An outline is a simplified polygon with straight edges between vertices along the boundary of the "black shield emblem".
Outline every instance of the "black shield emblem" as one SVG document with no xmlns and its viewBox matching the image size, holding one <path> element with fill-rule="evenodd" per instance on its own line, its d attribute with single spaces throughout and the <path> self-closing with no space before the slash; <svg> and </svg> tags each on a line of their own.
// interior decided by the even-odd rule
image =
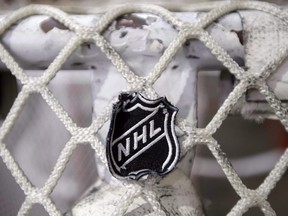
<svg viewBox="0 0 288 216">
<path fill-rule="evenodd" d="M 170 172 L 176 165 L 178 161 L 180 152 L 179 145 L 175 132 L 175 119 L 178 109 L 168 102 L 167 99 L 162 97 L 155 100 L 150 100 L 137 93 L 133 92 L 131 93 L 122 93 L 119 97 L 119 101 L 114 105 L 110 128 L 107 139 L 107 147 L 106 152 L 108 160 L 109 168 L 113 176 L 121 179 L 128 178 L 137 180 L 143 176 L 149 174 L 156 175 L 164 175 Z"/>
</svg>

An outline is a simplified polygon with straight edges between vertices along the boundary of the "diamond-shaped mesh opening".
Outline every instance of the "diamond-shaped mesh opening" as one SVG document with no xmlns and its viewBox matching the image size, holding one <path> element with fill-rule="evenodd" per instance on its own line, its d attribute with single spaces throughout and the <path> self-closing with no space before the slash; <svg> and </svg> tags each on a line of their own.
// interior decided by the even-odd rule
<svg viewBox="0 0 288 216">
<path fill-rule="evenodd" d="M 127 89 L 127 82 L 123 77 L 119 71 L 112 65 L 108 59 L 105 61 L 99 62 L 99 63 L 96 69 L 92 71 L 93 75 L 92 85 L 93 97 L 93 111 L 94 117 L 97 117 L 101 115 L 106 107 L 109 106 L 111 107 L 111 100 L 118 97 L 119 93 L 125 89 Z"/>
<path fill-rule="evenodd" d="M 257 207 L 253 207 L 251 208 L 244 214 L 242 215 L 245 216 L 264 216 L 263 212 Z"/>
<path fill-rule="evenodd" d="M 72 155 L 65 169 L 63 174 L 57 184 L 51 195 L 51 196 L 57 207 L 62 213 L 66 212 L 72 208 L 75 203 L 84 192 L 95 182 L 97 177 L 97 173 L 95 159 L 95 153 L 89 144 L 82 144 L 74 150 Z"/>
<path fill-rule="evenodd" d="M 4 141 L 14 157 L 34 185 L 39 186 L 43 185 L 50 173 L 62 149 L 70 137 L 70 135 L 63 125 L 51 109 L 41 97 L 39 94 L 32 94 L 28 99 L 10 132 L 6 137 Z"/>
<path fill-rule="evenodd" d="M 41 216 L 39 215 L 44 216 L 49 216 L 48 212 L 46 211 L 42 205 L 38 204 L 34 204 L 31 209 L 29 214 L 27 215 L 32 216 Z"/>
<path fill-rule="evenodd" d="M 9 73 L 1 73 L 0 71 L 0 126 L 2 125 L 2 121 L 4 120 L 13 104 L 14 101 L 18 94 L 18 91 L 17 82 L 14 76 Z"/>
<path fill-rule="evenodd" d="M 0 183 L 1 181 L 0 188 L 0 215 L 17 215 L 19 209 L 24 201 L 25 196 L 23 192 L 19 186 L 15 181 L 15 180 L 11 174 L 11 173 L 3 162 L 1 156 L 0 159 Z"/>
<path fill-rule="evenodd" d="M 154 85 L 154 87 L 159 96 L 165 97 L 174 105 L 179 109 L 178 113 L 181 117 L 186 119 L 190 122 L 194 124 L 195 123 L 196 109 L 196 93 L 197 77 L 197 73 L 196 68 L 193 68 L 193 63 L 187 59 L 187 50 L 186 46 L 180 48 L 169 64 L 166 69 L 157 80 Z"/>
<path fill-rule="evenodd" d="M 219 107 L 219 96 L 221 91 L 220 84 L 220 71 L 201 71 L 198 73 L 197 88 L 197 111 L 198 123 L 198 127 L 203 127 L 208 124 L 217 111 Z M 209 88 L 206 87 L 209 86 Z"/>
<path fill-rule="evenodd" d="M 107 59 L 107 58 L 96 45 L 92 42 L 85 42 L 78 46 L 75 50 L 67 59 L 63 65 L 62 68 L 64 70 L 73 68 L 73 70 L 81 70 L 86 69 L 84 70 L 90 69 L 94 70 L 98 68 L 99 66 L 99 62 L 102 66 L 102 61 L 108 60 Z"/>
<path fill-rule="evenodd" d="M 239 196 L 238 196 L 225 176 L 221 168 L 217 162 L 211 154 L 207 147 L 199 146 L 197 149 L 197 153 L 193 163 L 192 174 L 193 183 L 195 186 L 200 197 L 201 197 L 203 206 L 207 215 L 226 215 L 237 202 L 239 200 Z M 215 174 L 212 176 L 213 172 Z"/>
<path fill-rule="evenodd" d="M 8 28 L 1 37 L 1 41 L 6 49 L 15 60 L 23 69 L 36 70 L 42 70 L 46 69 L 49 65 L 56 57 L 65 46 L 75 33 L 71 31 L 64 25 L 52 18 L 47 16 L 32 16 L 22 20 Z M 32 73 L 32 76 L 39 76 L 43 73 Z M 57 38 L 57 42 L 53 43 L 53 38 Z M 35 55 L 35 53 L 41 53 L 41 55 Z M 37 41 L 37 48 L 35 45 L 35 41 Z M 25 33 L 25 37 L 23 37 L 23 32 Z M 33 25 L 33 28 L 30 26 Z"/>
<path fill-rule="evenodd" d="M 92 113 L 100 114 L 114 96 L 118 95 L 119 92 L 127 86 L 125 79 L 101 50 L 92 42 L 87 42 L 80 45 L 74 52 L 65 62 L 62 67 L 62 68 L 50 82 L 48 86 L 65 110 L 77 125 L 81 127 L 88 127 L 91 123 L 92 118 Z M 63 70 L 71 67 L 77 70 Z"/>
<path fill-rule="evenodd" d="M 288 189 L 288 173 L 286 172 L 281 179 L 277 184 L 275 188 L 273 189 L 268 198 L 269 203 L 271 203 L 272 208 L 275 210 L 276 214 L 280 216 L 285 215 L 287 214 L 288 210 L 287 202 L 285 202 L 285 198 L 287 197 Z"/>
<path fill-rule="evenodd" d="M 74 71 L 66 70 L 60 70 L 57 74 L 49 84 L 49 88 L 55 97 L 61 104 L 69 115 L 78 126 L 82 127 L 86 127 L 90 125 L 92 120 L 93 101 L 92 92 L 92 71 L 88 70 L 78 70 Z"/>
<path fill-rule="evenodd" d="M 116 19 L 104 34 L 105 37 L 117 51 L 131 69 L 139 76 L 145 76 L 149 74 L 173 39 L 177 37 L 177 30 L 172 26 L 160 17 L 152 14 L 146 14 L 134 13 L 132 14 L 126 14 Z"/>
<path fill-rule="evenodd" d="M 216 112 L 233 89 L 237 82 L 234 75 L 227 71 L 219 61 L 201 41 L 197 40 L 188 40 L 182 48 L 180 48 L 169 64 L 167 68 L 155 83 L 155 88 L 157 92 L 168 97 L 167 92 L 173 95 L 170 100 L 178 106 L 180 115 L 191 120 L 191 115 L 189 119 L 187 112 L 187 106 L 191 106 L 192 103 L 197 103 L 198 126 L 202 127 L 208 124 Z"/>
<path fill-rule="evenodd" d="M 211 120 L 232 91 L 233 91 L 235 83 L 235 77 L 227 71 L 223 70 L 224 71 L 198 71 L 197 96 L 197 109 L 198 123 L 198 127 L 201 128 L 205 127 Z"/>
<path fill-rule="evenodd" d="M 217 131 L 214 136 L 221 145 L 222 150 L 226 153 L 234 168 L 245 184 L 249 188 L 256 189 L 275 165 L 281 156 L 281 150 L 275 146 L 275 138 L 277 135 L 270 129 L 269 122 L 266 121 L 260 124 L 252 121 L 246 120 L 239 116 L 228 116 Z"/>
<path fill-rule="evenodd" d="M 82 127 L 90 125 L 92 117 L 92 111 L 98 115 L 102 112 L 105 107 L 109 104 L 113 97 L 117 96 L 119 92 L 127 87 L 127 83 L 121 74 L 107 57 L 94 42 L 87 42 L 80 45 L 74 52 L 65 62 L 62 67 L 62 68 L 50 82 L 49 87 L 55 96 L 77 125 Z M 77 70 L 65 70 L 68 68 L 74 68 Z M 75 106 L 71 106 L 72 104 L 76 106 L 80 110 L 75 110 Z"/>
</svg>

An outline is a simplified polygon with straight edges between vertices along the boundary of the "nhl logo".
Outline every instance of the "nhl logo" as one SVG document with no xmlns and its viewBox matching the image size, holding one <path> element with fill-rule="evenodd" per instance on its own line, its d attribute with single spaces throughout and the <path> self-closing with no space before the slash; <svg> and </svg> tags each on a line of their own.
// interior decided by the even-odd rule
<svg viewBox="0 0 288 216">
<path fill-rule="evenodd" d="M 179 157 L 179 144 L 175 132 L 175 119 L 178 109 L 168 102 L 167 99 L 162 97 L 155 100 L 150 100 L 145 98 L 139 93 L 131 92 L 133 93 L 122 93 L 119 97 L 119 101 L 114 105 L 110 128 L 107 139 L 107 147 L 106 152 L 108 160 L 109 168 L 113 176 L 122 179 L 128 178 L 137 180 L 143 176 L 149 174 L 165 175 L 173 169 L 178 161 Z"/>
</svg>

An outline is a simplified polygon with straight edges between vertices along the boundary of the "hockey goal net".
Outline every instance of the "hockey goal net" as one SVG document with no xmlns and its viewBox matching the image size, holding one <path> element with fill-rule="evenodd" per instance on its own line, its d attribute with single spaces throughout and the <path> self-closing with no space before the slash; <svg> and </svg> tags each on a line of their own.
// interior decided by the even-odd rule
<svg viewBox="0 0 288 216">
<path fill-rule="evenodd" d="M 48 85 L 72 53 L 83 43 L 92 42 L 100 49 L 116 68 L 127 83 L 127 88 L 120 91 L 137 91 L 152 99 L 160 97 L 154 87 L 155 83 L 165 70 L 179 49 L 189 40 L 193 39 L 201 41 L 231 74 L 235 76 L 237 83 L 232 91 L 209 123 L 205 128 L 197 128 L 194 123 L 180 117 L 177 120 L 177 126 L 184 132 L 185 137 L 181 143 L 181 155 L 183 156 L 197 145 L 204 145 L 209 149 L 221 167 L 231 185 L 240 198 L 236 204 L 227 215 L 241 215 L 253 207 L 259 207 L 265 215 L 277 215 L 267 200 L 268 196 L 286 171 L 288 162 L 288 153 L 286 149 L 278 162 L 263 182 L 257 189 L 249 189 L 242 181 L 232 166 L 220 145 L 213 136 L 225 120 L 249 89 L 257 89 L 264 97 L 283 126 L 288 130 L 287 107 L 273 92 L 266 81 L 287 56 L 288 46 L 281 47 L 273 58 L 267 60 L 261 69 L 256 71 L 254 67 L 246 69 L 242 67 L 220 46 L 206 29 L 211 23 L 225 15 L 234 11 L 247 10 L 261 11 L 269 14 L 287 24 L 288 16 L 287 11 L 269 4 L 251 1 L 230 1 L 213 5 L 213 7 L 206 7 L 210 10 L 198 19 L 197 22 L 192 23 L 179 19 L 171 12 L 161 7 L 150 5 L 129 4 L 112 9 L 104 13 L 93 27 L 81 24 L 62 11 L 53 7 L 40 5 L 33 5 L 22 8 L 6 16 L 0 23 L 0 34 L 2 35 L 13 25 L 18 21 L 37 14 L 47 15 L 62 24 L 75 34 L 72 37 L 42 75 L 38 77 L 27 75 L 14 58 L 1 43 L 0 46 L 0 59 L 17 79 L 22 88 L 1 127 L 0 134 L 0 155 L 15 180 L 25 194 L 25 199 L 17 215 L 26 215 L 34 204 L 41 204 L 50 215 L 62 215 L 51 199 L 50 195 L 61 177 L 70 158 L 77 146 L 84 143 L 89 144 L 95 151 L 98 159 L 107 167 L 104 144 L 95 136 L 111 116 L 112 106 L 117 100 L 118 95 L 115 95 L 104 109 L 101 114 L 96 117 L 88 127 L 82 127 L 77 125 L 57 100 L 49 89 Z M 39 93 L 72 136 L 63 149 L 49 177 L 42 188 L 33 185 L 25 173 L 20 167 L 4 143 L 5 138 L 10 131 L 18 117 L 24 105 L 29 98 L 34 93 Z M 105 38 L 102 34 L 114 19 L 122 15 L 136 12 L 155 14 L 165 20 L 177 30 L 177 37 L 171 42 L 150 73 L 146 76 L 138 76 L 136 72 L 132 71 L 115 49 Z M 115 215 L 123 215 L 135 197 L 141 195 L 145 196 L 157 215 L 165 215 L 155 193 L 149 186 L 156 179 L 150 179 L 146 184 L 135 182 L 123 181 L 123 186 L 128 188 L 124 198 L 120 203 Z"/>
</svg>

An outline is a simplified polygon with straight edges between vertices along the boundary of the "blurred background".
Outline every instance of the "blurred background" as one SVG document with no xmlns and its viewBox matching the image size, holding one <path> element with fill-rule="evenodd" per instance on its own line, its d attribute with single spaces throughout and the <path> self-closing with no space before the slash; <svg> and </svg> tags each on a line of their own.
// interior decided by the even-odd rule
<svg viewBox="0 0 288 216">
<path fill-rule="evenodd" d="M 35 94 L 29 100 L 12 130 L 5 139 L 5 144 L 35 186 L 42 186 L 52 170 L 61 151 L 70 137 L 69 133 L 40 96 Z M 288 145 L 288 136 L 281 124 L 274 120 L 265 120 L 261 123 L 257 123 L 250 120 L 246 120 L 239 115 L 230 115 L 215 135 L 222 148 L 226 153 L 240 177 L 249 188 L 257 188 L 280 158 L 282 152 Z M 222 170 L 206 147 L 199 146 L 196 151 L 196 155 L 193 166 L 191 178 L 202 200 L 206 212 L 208 216 L 226 215 L 239 199 L 227 180 Z M 50 89 L 75 122 L 80 126 L 87 126 L 91 123 L 93 104 L 93 70 L 77 70 L 69 71 L 65 70 L 59 72 L 49 85 Z M 93 150 L 87 145 L 81 145 L 76 150 L 66 168 L 63 176 L 52 194 L 52 199 L 63 213 L 70 209 L 79 198 L 97 178 L 96 164 Z M 223 102 L 223 80 L 227 80 L 227 71 L 198 71 L 197 97 L 198 111 L 198 127 L 205 127 L 214 115 Z M 25 198 L 23 193 L 10 174 L 2 160 L 0 160 L 0 216 L 15 216 Z M 11 106 L 21 87 L 15 78 L 9 73 L 0 71 L 0 125 L 5 118 Z M 71 6 L 100 6 L 112 4 L 117 1 L 102 1 L 54 0 L 50 1 L 34 0 L 0 0 L 0 10 L 14 10 L 28 4 L 35 3 Z M 272 192 L 268 199 L 279 216 L 287 215 L 288 209 L 286 202 L 288 191 L 288 178 L 287 173 Z M 35 205 L 31 211 L 31 216 L 48 215 L 41 206 Z M 253 208 L 244 215 L 258 216 L 263 215 L 259 209 Z M 268 1 L 279 4 L 286 4 L 284 0 L 274 1 Z M 30 75 L 37 76 L 37 71 L 29 71 Z M 185 3 L 194 2 L 186 0 Z M 152 0 L 144 2 L 156 2 Z"/>
</svg>

